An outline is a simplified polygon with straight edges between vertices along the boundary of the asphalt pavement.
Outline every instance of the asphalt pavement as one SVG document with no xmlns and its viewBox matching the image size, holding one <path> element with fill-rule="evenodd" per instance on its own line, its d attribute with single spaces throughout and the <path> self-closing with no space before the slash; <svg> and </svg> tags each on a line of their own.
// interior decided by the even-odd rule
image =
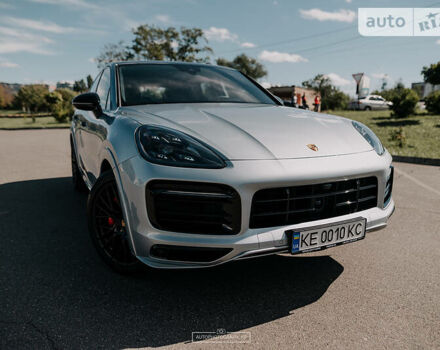
<svg viewBox="0 0 440 350">
<path fill-rule="evenodd" d="M 182 348 L 318 349 L 325 348 L 356 349 L 440 349 L 440 167 L 395 163 L 394 195 L 397 210 L 385 230 L 368 233 L 365 240 L 316 253 L 299 256 L 275 256 L 231 263 L 209 269 L 177 271 L 147 270 L 133 276 L 122 276 L 109 270 L 96 254 L 88 235 L 85 212 L 86 196 L 73 191 L 70 175 L 68 130 L 30 130 L 26 131 L 0 131 L 0 349 L 155 348 L 159 347 Z M 240 332 L 249 343 L 227 343 L 237 338 L 218 337 L 215 343 L 191 343 L 192 332 L 218 332 Z"/>
</svg>

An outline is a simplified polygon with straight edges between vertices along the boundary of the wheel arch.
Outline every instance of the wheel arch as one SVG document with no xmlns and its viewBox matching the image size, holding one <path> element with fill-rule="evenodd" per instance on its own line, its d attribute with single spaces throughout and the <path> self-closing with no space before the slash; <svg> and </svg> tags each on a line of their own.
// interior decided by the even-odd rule
<svg viewBox="0 0 440 350">
<path fill-rule="evenodd" d="M 121 203 L 123 215 L 125 221 L 128 234 L 130 239 L 129 240 L 130 247 L 134 255 L 137 256 L 134 243 L 132 236 L 131 227 L 130 216 L 128 212 L 128 205 L 129 201 L 125 194 L 122 181 L 116 159 L 113 153 L 109 147 L 105 147 L 105 153 L 101 161 L 100 172 L 100 176 L 107 171 L 112 171 L 115 180 L 119 195 Z"/>
<path fill-rule="evenodd" d="M 101 163 L 100 170 L 99 176 L 100 174 L 100 176 L 105 172 L 111 170 L 112 170 L 112 166 L 109 161 L 110 160 L 104 159 Z"/>
</svg>

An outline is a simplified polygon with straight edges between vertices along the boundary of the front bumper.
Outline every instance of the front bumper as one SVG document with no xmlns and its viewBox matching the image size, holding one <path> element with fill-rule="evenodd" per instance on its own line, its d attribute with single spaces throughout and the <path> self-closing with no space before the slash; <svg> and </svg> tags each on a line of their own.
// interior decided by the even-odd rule
<svg viewBox="0 0 440 350">
<path fill-rule="evenodd" d="M 228 261 L 288 251 L 288 241 L 285 231 L 293 229 L 298 230 L 312 226 L 334 223 L 362 216 L 367 219 L 367 231 L 383 228 L 394 211 L 394 203 L 392 198 L 384 209 L 384 193 L 387 179 L 390 174 L 391 157 L 388 152 L 381 157 L 372 151 L 362 153 L 340 156 L 277 160 L 235 161 L 225 168 L 220 170 L 177 168 L 150 164 L 139 156 L 128 159 L 119 165 L 117 178 L 121 196 L 125 209 L 125 215 L 133 253 L 144 263 L 152 267 L 163 268 L 186 268 L 214 266 Z M 146 184 L 152 180 L 164 180 L 191 181 L 226 184 L 234 188 L 240 194 L 242 207 L 241 230 L 237 235 L 212 235 L 162 231 L 152 226 L 148 218 L 146 206 L 145 193 Z M 256 229 L 249 228 L 252 197 L 256 191 L 266 188 L 321 183 L 362 177 L 376 176 L 378 180 L 378 198 L 377 207 L 346 215 L 287 226 Z M 151 256 L 150 251 L 154 245 L 165 245 L 187 247 L 214 248 L 230 248 L 230 252 L 215 261 L 205 262 L 181 261 L 161 259 Z"/>
</svg>

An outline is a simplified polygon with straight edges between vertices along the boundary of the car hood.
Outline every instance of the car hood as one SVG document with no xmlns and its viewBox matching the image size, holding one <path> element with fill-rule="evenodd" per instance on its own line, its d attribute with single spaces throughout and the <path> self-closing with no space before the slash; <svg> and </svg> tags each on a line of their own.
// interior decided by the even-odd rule
<svg viewBox="0 0 440 350">
<path fill-rule="evenodd" d="M 182 131 L 208 144 L 231 160 L 291 159 L 342 155 L 369 151 L 373 149 L 354 128 L 350 120 L 330 115 L 311 112 L 289 107 L 254 104 L 208 103 L 199 104 L 168 104 L 121 107 L 120 113 L 137 121 L 141 124 L 161 125 Z M 316 145 L 318 149 L 314 151 L 308 145 Z"/>
</svg>

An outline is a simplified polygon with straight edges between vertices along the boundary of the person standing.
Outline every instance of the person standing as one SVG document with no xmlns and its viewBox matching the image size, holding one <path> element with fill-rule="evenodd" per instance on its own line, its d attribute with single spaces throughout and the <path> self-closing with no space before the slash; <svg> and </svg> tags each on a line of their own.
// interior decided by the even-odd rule
<svg viewBox="0 0 440 350">
<path fill-rule="evenodd" d="M 314 110 L 315 112 L 319 112 L 320 103 L 320 99 L 318 95 L 315 95 L 314 104 Z"/>
<path fill-rule="evenodd" d="M 298 107 L 298 99 L 296 94 L 293 94 L 292 101 L 292 106 L 294 107 Z"/>
<path fill-rule="evenodd" d="M 303 109 L 307 109 L 309 108 L 307 104 L 307 100 L 306 98 L 305 91 L 302 96 L 302 107 Z"/>
</svg>

